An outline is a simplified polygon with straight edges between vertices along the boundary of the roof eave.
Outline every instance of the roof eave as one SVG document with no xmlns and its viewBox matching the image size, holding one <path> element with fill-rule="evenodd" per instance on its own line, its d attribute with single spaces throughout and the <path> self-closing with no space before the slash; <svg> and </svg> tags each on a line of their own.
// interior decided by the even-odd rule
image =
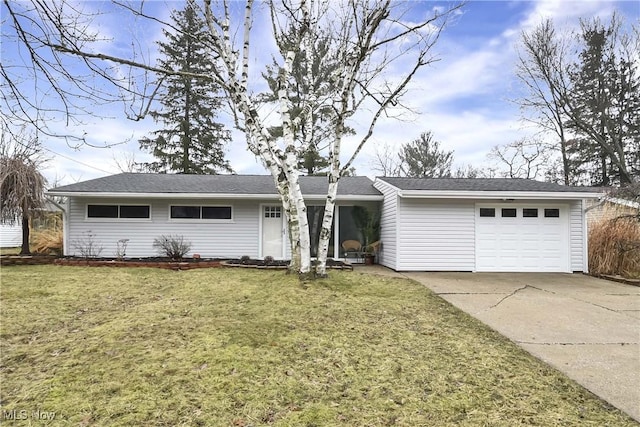
<svg viewBox="0 0 640 427">
<path fill-rule="evenodd" d="M 568 200 L 598 198 L 603 197 L 602 193 L 564 192 L 518 191 L 471 191 L 415 190 L 399 190 L 399 197 L 410 199 L 435 199 L 439 198 L 450 199 L 526 199 L 534 200 L 553 199 L 559 199 Z"/>
<path fill-rule="evenodd" d="M 53 191 L 49 191 L 44 194 L 51 196 L 77 197 L 94 198 L 124 198 L 128 199 L 135 198 L 158 199 L 242 199 L 261 200 L 268 199 L 279 200 L 279 196 L 275 194 L 253 194 L 231 193 L 151 193 L 129 192 L 75 192 L 63 191 L 59 192 Z M 383 195 L 336 195 L 336 201 L 379 201 L 383 200 Z M 325 194 L 304 195 L 305 200 L 324 200 L 328 196 Z"/>
</svg>

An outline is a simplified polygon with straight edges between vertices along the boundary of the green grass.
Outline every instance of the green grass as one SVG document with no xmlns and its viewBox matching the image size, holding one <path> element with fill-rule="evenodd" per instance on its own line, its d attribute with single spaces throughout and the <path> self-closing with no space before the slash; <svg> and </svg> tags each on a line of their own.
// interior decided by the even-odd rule
<svg viewBox="0 0 640 427">
<path fill-rule="evenodd" d="M 1 358 L 0 366 L 2 411 L 54 411 L 57 417 L 48 425 L 81 426 L 381 426 L 485 426 L 607 426 L 636 425 L 632 420 L 505 339 L 413 282 L 349 272 L 334 272 L 329 279 L 301 286 L 297 279 L 278 271 L 215 269 L 177 272 L 154 269 L 118 269 L 48 266 L 2 267 Z"/>
</svg>

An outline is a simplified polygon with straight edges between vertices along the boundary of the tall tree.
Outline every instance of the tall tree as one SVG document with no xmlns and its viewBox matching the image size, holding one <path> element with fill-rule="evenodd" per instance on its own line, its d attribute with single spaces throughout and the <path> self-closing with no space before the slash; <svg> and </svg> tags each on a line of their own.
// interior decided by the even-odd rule
<svg viewBox="0 0 640 427">
<path fill-rule="evenodd" d="M 399 166 L 402 174 L 408 177 L 426 177 L 439 178 L 451 176 L 451 167 L 453 159 L 453 151 L 447 151 L 440 148 L 440 143 L 433 138 L 433 134 L 429 131 L 421 134 L 419 138 L 409 143 L 405 143 L 401 148 L 399 155 L 400 162 Z"/>
<path fill-rule="evenodd" d="M 440 142 L 435 140 L 431 131 L 421 133 L 419 138 L 401 145 L 397 152 L 394 152 L 389 145 L 385 145 L 382 149 L 378 149 L 375 154 L 373 169 L 379 171 L 385 176 L 426 177 L 437 178 L 450 177 L 454 152 L 441 149 Z"/>
<path fill-rule="evenodd" d="M 0 223 L 12 223 L 20 218 L 22 225 L 22 245 L 20 254 L 30 254 L 29 240 L 30 236 L 30 221 L 45 204 L 44 193 L 46 181 L 39 169 L 43 161 L 41 149 L 37 138 L 23 133 L 16 137 L 5 131 L 3 125 L 0 143 Z"/>
<path fill-rule="evenodd" d="M 563 93 L 562 88 L 565 83 L 564 75 L 569 52 L 568 40 L 558 35 L 552 21 L 548 19 L 529 33 L 523 31 L 522 38 L 522 44 L 517 65 L 516 76 L 523 85 L 525 92 L 522 97 L 516 100 L 522 109 L 526 120 L 540 126 L 543 131 L 553 133 L 557 138 L 557 147 L 561 157 L 563 181 L 565 185 L 576 184 L 576 179 L 570 154 L 568 131 L 566 123 L 567 118 L 563 108 Z"/>
<path fill-rule="evenodd" d="M 581 21 L 581 31 L 566 35 L 559 35 L 556 31 L 552 21 L 546 21 L 529 33 L 523 33 L 522 42 L 523 48 L 518 76 L 530 93 L 520 100 L 522 106 L 538 112 L 539 116 L 533 118 L 543 129 L 552 130 L 558 135 L 566 183 L 574 183 L 586 167 L 592 166 L 590 181 L 595 184 L 626 183 L 636 181 L 640 175 L 640 119 L 637 112 L 640 108 L 640 74 L 637 61 L 637 53 L 640 48 L 640 33 L 637 26 L 632 25 L 630 31 L 624 32 L 623 22 L 615 13 L 608 23 L 604 24 L 597 18 Z"/>
<path fill-rule="evenodd" d="M 264 3 L 270 14 L 271 30 L 281 71 L 278 75 L 278 101 L 266 108 L 254 94 L 257 61 L 251 55 L 256 36 L 264 38 L 264 32 L 257 35 L 253 23 L 255 0 L 246 0 L 242 6 L 245 15 L 240 14 L 238 2 L 203 0 L 198 9 L 206 21 L 215 67 L 202 74 L 147 64 L 137 56 L 112 56 L 86 39 L 85 16 L 77 16 L 83 12 L 62 1 L 67 6 L 49 10 L 46 2 L 31 0 L 21 14 L 11 13 L 9 19 L 15 23 L 22 20 L 45 21 L 42 26 L 20 27 L 26 41 L 37 40 L 37 49 L 60 56 L 73 56 L 104 71 L 113 63 L 151 72 L 164 76 L 178 75 L 209 78 L 220 86 L 233 113 L 236 125 L 246 133 L 248 150 L 259 158 L 272 176 L 280 197 L 289 229 L 292 259 L 290 268 L 304 276 L 312 275 L 309 232 L 305 201 L 299 183 L 299 153 L 307 151 L 312 140 L 295 138 L 295 128 L 302 122 L 312 123 L 315 115 L 326 108 L 331 113 L 321 120 L 328 122 L 331 136 L 325 149 L 329 163 L 327 177 L 328 184 L 315 275 L 324 276 L 339 179 L 348 171 L 365 144 L 369 141 L 380 118 L 403 109 L 402 99 L 415 76 L 435 60 L 432 50 L 448 20 L 461 5 L 429 8 L 418 2 L 393 3 L 389 0 L 269 0 Z M 317 83 L 306 85 L 309 92 L 300 116 L 292 117 L 292 97 L 298 92 L 292 74 L 293 61 L 302 57 L 307 81 Z M 313 67 L 314 47 L 325 35 L 330 44 L 326 57 L 340 66 L 327 77 L 316 75 Z M 148 3 L 129 3 L 114 1 L 112 6 L 131 13 L 140 20 L 169 27 L 174 26 L 149 10 Z M 357 125 L 359 134 L 353 138 L 355 149 L 349 153 L 343 151 L 344 140 L 350 125 Z M 278 137 L 269 130 L 275 125 L 282 128 L 282 137 Z M 291 38 L 292 43 L 282 42 L 285 36 Z"/>
<path fill-rule="evenodd" d="M 552 150 L 549 146 L 539 139 L 533 138 L 523 138 L 506 145 L 493 147 L 488 156 L 491 159 L 497 160 L 500 166 L 499 172 L 503 177 L 528 179 L 551 178 L 555 175 L 554 165 L 552 161 L 553 154 Z"/>
<path fill-rule="evenodd" d="M 224 144 L 230 140 L 230 132 L 221 124 L 215 121 L 216 111 L 220 110 L 222 103 L 218 94 L 219 88 L 210 78 L 202 77 L 214 69 L 215 63 L 211 46 L 212 41 L 203 17 L 197 13 L 195 6 L 192 2 L 187 2 L 185 8 L 171 12 L 172 30 L 162 29 L 167 41 L 158 43 L 163 58 L 158 63 L 159 68 L 171 70 L 181 70 L 183 74 L 172 74 L 164 77 L 159 95 L 162 109 L 150 111 L 150 115 L 158 122 L 163 123 L 163 128 L 153 132 L 153 138 L 144 138 L 139 141 L 141 148 L 150 151 L 157 160 L 153 162 L 142 164 L 144 168 L 154 172 L 172 172 L 198 174 L 214 174 L 221 171 L 232 172 L 231 167 L 224 157 Z"/>
<path fill-rule="evenodd" d="M 598 168 L 596 184 L 609 185 L 614 181 L 624 184 L 631 183 L 640 171 L 640 166 L 631 154 L 640 151 L 640 70 L 637 64 L 637 49 L 640 45 L 638 41 L 621 34 L 621 20 L 614 14 L 609 23 L 604 24 L 597 18 L 581 22 L 581 39 L 583 47 L 579 55 L 579 62 L 573 65 L 569 71 L 569 76 L 572 83 L 572 91 L 568 93 L 569 126 L 582 136 L 583 148 L 580 153 L 585 162 L 597 160 Z"/>
</svg>

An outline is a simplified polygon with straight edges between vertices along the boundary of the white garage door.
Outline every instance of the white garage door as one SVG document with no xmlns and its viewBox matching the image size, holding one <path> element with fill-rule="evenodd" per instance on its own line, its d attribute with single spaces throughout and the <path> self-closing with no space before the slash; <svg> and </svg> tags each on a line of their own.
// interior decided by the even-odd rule
<svg viewBox="0 0 640 427">
<path fill-rule="evenodd" d="M 476 205 L 476 271 L 509 272 L 569 272 L 569 238 L 568 207 L 560 205 L 541 205 L 537 204 L 523 205 L 487 205 Z"/>
</svg>

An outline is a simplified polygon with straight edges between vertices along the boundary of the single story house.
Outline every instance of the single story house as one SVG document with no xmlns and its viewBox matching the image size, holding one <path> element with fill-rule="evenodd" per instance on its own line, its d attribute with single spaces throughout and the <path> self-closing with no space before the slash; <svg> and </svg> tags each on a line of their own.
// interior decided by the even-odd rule
<svg viewBox="0 0 640 427">
<path fill-rule="evenodd" d="M 344 258 L 340 243 L 346 240 L 362 240 L 362 234 L 357 225 L 357 210 L 362 208 L 379 213 L 382 248 L 379 254 L 379 263 L 398 271 L 539 271 L 560 272 L 587 271 L 587 238 L 585 208 L 587 201 L 600 196 L 591 190 L 521 179 L 390 178 L 345 177 L 340 180 L 329 257 Z M 192 252 L 205 257 L 289 257 L 286 223 L 272 178 L 264 175 L 188 175 L 123 173 L 51 189 L 48 195 L 68 197 L 64 224 L 65 255 L 79 254 L 78 246 L 90 240 L 102 249 L 101 257 L 115 256 L 120 239 L 128 239 L 127 257 L 154 256 L 153 240 L 162 235 L 179 235 L 192 242 Z M 327 187 L 326 177 L 304 176 L 299 179 L 307 206 L 312 239 L 318 234 Z"/>
</svg>

